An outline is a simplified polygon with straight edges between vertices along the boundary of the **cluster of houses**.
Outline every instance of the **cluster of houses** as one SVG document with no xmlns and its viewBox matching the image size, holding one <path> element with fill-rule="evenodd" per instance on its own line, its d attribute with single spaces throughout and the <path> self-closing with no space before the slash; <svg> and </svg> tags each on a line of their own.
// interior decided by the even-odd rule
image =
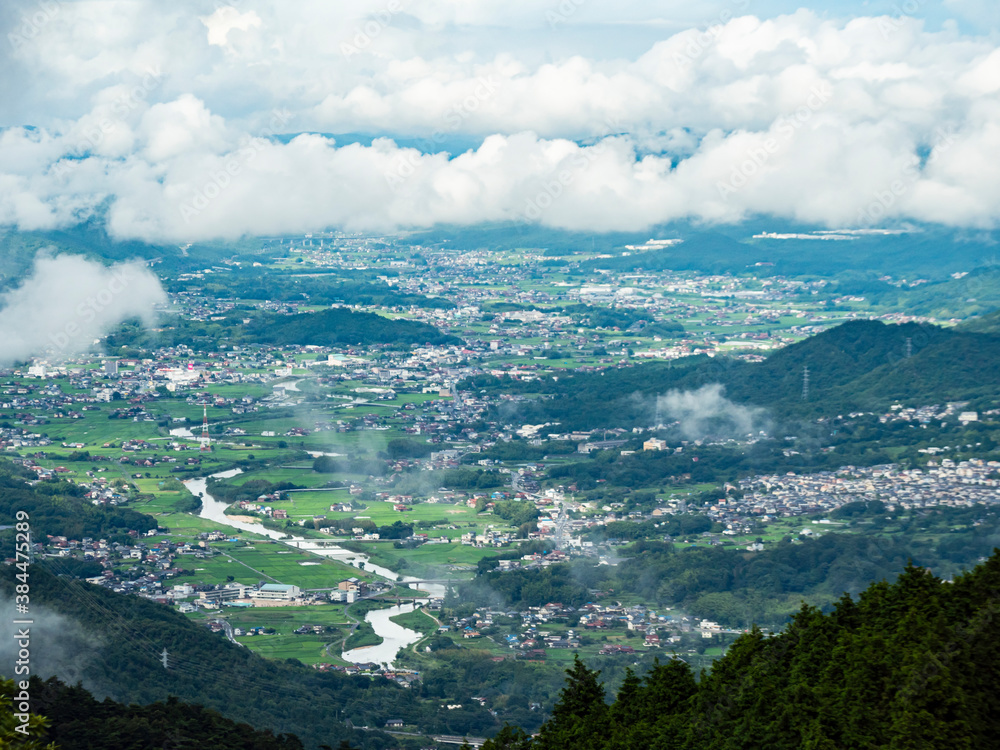
<svg viewBox="0 0 1000 750">
<path fill-rule="evenodd" d="M 991 504 L 1000 501 L 1000 462 L 971 459 L 956 462 L 947 458 L 939 460 L 930 459 L 924 469 L 906 469 L 894 464 L 865 467 L 846 466 L 834 471 L 825 471 L 806 474 L 758 475 L 741 481 L 737 484 L 744 494 L 740 498 L 729 497 L 718 500 L 708 511 L 709 516 L 728 525 L 741 526 L 749 518 L 757 518 L 765 521 L 775 517 L 827 513 L 851 502 L 878 500 L 886 504 L 887 510 L 948 506 L 970 506 L 978 503 Z"/>
<path fill-rule="evenodd" d="M 345 665 L 340 665 L 328 663 L 318 663 L 313 665 L 316 670 L 323 672 L 338 672 L 348 675 L 361 675 L 374 677 L 378 676 L 394 682 L 404 688 L 410 688 L 421 679 L 418 671 L 399 668 L 393 668 L 371 662 L 360 662 L 355 664 Z M 402 721 L 391 721 L 387 726 L 394 727 L 402 726 Z"/>
<path fill-rule="evenodd" d="M 531 607 L 524 611 L 484 609 L 448 623 L 439 628 L 439 633 L 454 633 L 465 639 L 489 638 L 513 651 L 520 658 L 543 658 L 546 650 L 577 649 L 582 645 L 580 629 L 589 634 L 628 634 L 628 643 L 608 644 L 599 652 L 603 655 L 636 652 L 632 640 L 646 649 L 676 648 L 687 638 L 688 642 L 711 639 L 724 635 L 738 635 L 741 631 L 721 627 L 718 623 L 678 614 L 660 614 L 642 605 L 602 604 L 589 603 L 578 609 L 558 603 L 550 603 L 541 607 Z M 560 623 L 579 623 L 576 627 L 559 627 Z M 513 625 L 499 625 L 512 620 L 518 621 Z"/>
</svg>

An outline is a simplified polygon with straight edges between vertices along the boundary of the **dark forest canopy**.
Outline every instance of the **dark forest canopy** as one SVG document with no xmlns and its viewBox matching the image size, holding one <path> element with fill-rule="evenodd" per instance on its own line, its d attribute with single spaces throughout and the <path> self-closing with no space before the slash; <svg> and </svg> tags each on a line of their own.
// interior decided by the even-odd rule
<svg viewBox="0 0 1000 750">
<path fill-rule="evenodd" d="M 895 583 L 874 583 L 855 600 L 844 596 L 829 615 L 804 605 L 785 632 L 768 638 L 757 628 L 739 638 L 700 680 L 680 658 L 661 663 L 641 677 L 630 673 L 609 706 L 598 673 L 575 661 L 551 718 L 534 740 L 516 728 L 507 728 L 484 746 L 484 750 L 641 750 L 652 748 L 684 748 L 688 750 L 731 750 L 761 748 L 772 750 L 859 750 L 873 748 L 930 748 L 970 750 L 996 746 L 1000 725 L 995 679 L 1000 670 L 1000 622 L 997 599 L 1000 588 L 1000 550 L 991 558 L 971 572 L 946 583 L 923 568 L 908 566 Z"/>
<path fill-rule="evenodd" d="M 293 735 L 275 735 L 269 730 L 256 730 L 248 724 L 231 721 L 215 711 L 173 698 L 147 705 L 127 705 L 110 700 L 99 701 L 83 687 L 66 685 L 54 678 L 43 681 L 33 676 L 29 689 L 33 711 L 48 720 L 48 729 L 34 737 L 43 742 L 54 742 L 60 750 L 145 750 L 149 748 L 211 748 L 215 750 L 303 750 L 303 744 Z"/>
<path fill-rule="evenodd" d="M 156 331 L 148 331 L 137 321 L 125 322 L 107 337 L 106 345 L 110 351 L 123 347 L 152 348 L 184 344 L 195 349 L 216 349 L 220 343 L 245 345 L 256 344 L 334 346 L 379 345 L 394 347 L 425 344 L 442 345 L 462 343 L 459 338 L 445 334 L 432 325 L 416 321 L 389 318 L 377 314 L 338 307 L 311 313 L 282 314 L 247 310 L 235 312 L 216 320 L 204 321 L 175 318 L 166 320 Z"/>
<path fill-rule="evenodd" d="M 252 320 L 247 331 L 248 338 L 258 343 L 313 345 L 328 346 L 351 344 L 439 344 L 460 343 L 460 339 L 443 334 L 433 326 L 422 322 L 388 318 L 372 313 L 353 311 L 343 308 L 335 308 L 312 313 L 303 313 L 291 316 L 272 316 L 265 319 Z"/>
</svg>

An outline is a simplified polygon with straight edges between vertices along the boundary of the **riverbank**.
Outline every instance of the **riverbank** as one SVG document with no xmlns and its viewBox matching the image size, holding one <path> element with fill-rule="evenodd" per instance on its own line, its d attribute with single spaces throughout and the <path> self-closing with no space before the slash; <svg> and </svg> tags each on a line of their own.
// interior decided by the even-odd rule
<svg viewBox="0 0 1000 750">
<path fill-rule="evenodd" d="M 394 582 L 407 579 L 386 568 L 372 563 L 367 555 L 344 548 L 332 541 L 291 536 L 288 532 L 270 529 L 259 523 L 246 523 L 242 517 L 226 514 L 227 504 L 217 500 L 206 490 L 209 477 L 224 479 L 239 475 L 243 471 L 238 468 L 188 480 L 183 483 L 193 495 L 201 497 L 202 503 L 198 516 L 235 529 L 264 536 L 297 549 L 339 561 Z M 340 657 L 353 663 L 371 662 L 391 665 L 399 649 L 407 647 L 421 638 L 422 634 L 393 622 L 390 618 L 413 611 L 414 604 L 404 604 L 370 611 L 365 614 L 364 620 L 381 642 L 377 644 L 361 645 L 345 650 Z M 444 596 L 444 587 L 433 584 L 423 584 L 422 589 L 440 589 L 440 592 L 430 591 L 431 595 Z"/>
<path fill-rule="evenodd" d="M 365 621 L 370 624 L 375 634 L 382 638 L 383 642 L 377 645 L 357 647 L 343 652 L 342 658 L 353 663 L 361 663 L 368 662 L 392 666 L 399 650 L 416 642 L 423 637 L 421 633 L 404 627 L 394 622 L 392 618 L 415 611 L 415 604 L 408 603 L 370 611 L 365 616 Z"/>
</svg>

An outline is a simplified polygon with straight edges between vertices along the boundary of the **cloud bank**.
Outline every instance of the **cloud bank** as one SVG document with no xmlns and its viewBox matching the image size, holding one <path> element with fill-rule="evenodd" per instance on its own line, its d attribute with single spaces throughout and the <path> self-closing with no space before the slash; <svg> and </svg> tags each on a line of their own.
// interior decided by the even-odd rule
<svg viewBox="0 0 1000 750">
<path fill-rule="evenodd" d="M 652 3 L 627 3 L 618 27 L 605 5 L 565 1 L 554 5 L 439 2 L 368 5 L 244 2 L 198 14 L 144 3 L 52 2 L 54 9 L 8 20 L 16 42 L 5 52 L 13 76 L 20 70 L 41 94 L 17 94 L 0 135 L 0 222 L 31 230 L 67 226 L 105 212 L 109 230 L 118 238 L 179 242 L 338 227 L 368 231 L 514 220 L 585 231 L 638 230 L 677 219 L 730 223 L 761 214 L 828 227 L 859 227 L 913 220 L 976 228 L 993 227 L 1000 212 L 1000 174 L 984 155 L 1000 153 L 1000 51 L 993 38 L 966 33 L 947 21 L 934 31 L 913 14 L 835 20 L 806 9 L 768 19 L 746 14 L 749 2 L 712 3 L 699 10 L 667 3 L 664 19 Z M 613 55 L 586 39 L 592 27 L 606 32 Z M 322 132 L 385 135 L 362 145 Z M 481 144 L 470 150 L 454 149 L 456 138 Z"/>
<path fill-rule="evenodd" d="M 136 316 L 148 324 L 153 321 L 155 304 L 166 303 L 167 297 L 156 276 L 140 263 L 122 263 L 109 268 L 77 256 L 64 255 L 60 256 L 42 255 L 36 259 L 32 273 L 16 288 L 0 296 L 0 364 L 7 364 L 36 355 L 47 354 L 58 358 L 70 356 L 90 349 L 98 339 L 119 323 Z"/>
</svg>

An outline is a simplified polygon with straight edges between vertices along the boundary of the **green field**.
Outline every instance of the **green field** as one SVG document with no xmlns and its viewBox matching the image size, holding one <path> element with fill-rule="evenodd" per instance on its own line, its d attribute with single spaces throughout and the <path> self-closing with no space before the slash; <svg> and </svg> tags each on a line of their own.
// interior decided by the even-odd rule
<svg viewBox="0 0 1000 750">
<path fill-rule="evenodd" d="M 216 543 L 211 546 L 222 553 L 211 560 L 198 560 L 196 567 L 206 569 L 197 576 L 213 578 L 204 583 L 222 583 L 227 575 L 232 575 L 241 581 L 249 576 L 253 582 L 266 579 L 285 584 L 295 585 L 305 590 L 335 588 L 339 582 L 354 577 L 365 580 L 371 579 L 373 575 L 343 563 L 296 550 L 282 543 L 269 540 L 258 540 L 246 545 L 231 543 Z"/>
<path fill-rule="evenodd" d="M 431 633 L 437 630 L 438 624 L 434 619 L 421 610 L 418 609 L 411 612 L 398 615 L 391 617 L 391 621 L 403 627 L 425 634 Z"/>
<path fill-rule="evenodd" d="M 362 551 L 370 557 L 372 562 L 409 576 L 422 577 L 443 577 L 468 578 L 480 559 L 486 555 L 494 553 L 489 549 L 479 548 L 455 542 L 444 544 L 424 544 L 414 549 L 397 549 L 390 543 L 352 542 L 351 547 Z"/>
<path fill-rule="evenodd" d="M 353 633 L 349 636 L 344 644 L 344 650 L 350 650 L 363 647 L 379 645 L 383 642 L 383 639 L 375 633 L 370 623 L 361 620 L 358 624 Z"/>
<path fill-rule="evenodd" d="M 329 663 L 346 664 L 340 657 L 343 642 L 350 629 L 351 622 L 345 613 L 343 605 L 322 605 L 283 607 L 223 608 L 219 615 L 234 627 L 246 630 L 257 627 L 274 628 L 274 634 L 236 636 L 236 640 L 264 657 L 275 659 L 293 658 L 308 664 L 325 662 Z M 321 626 L 321 633 L 309 632 L 305 634 L 293 633 L 302 626 Z"/>
</svg>

